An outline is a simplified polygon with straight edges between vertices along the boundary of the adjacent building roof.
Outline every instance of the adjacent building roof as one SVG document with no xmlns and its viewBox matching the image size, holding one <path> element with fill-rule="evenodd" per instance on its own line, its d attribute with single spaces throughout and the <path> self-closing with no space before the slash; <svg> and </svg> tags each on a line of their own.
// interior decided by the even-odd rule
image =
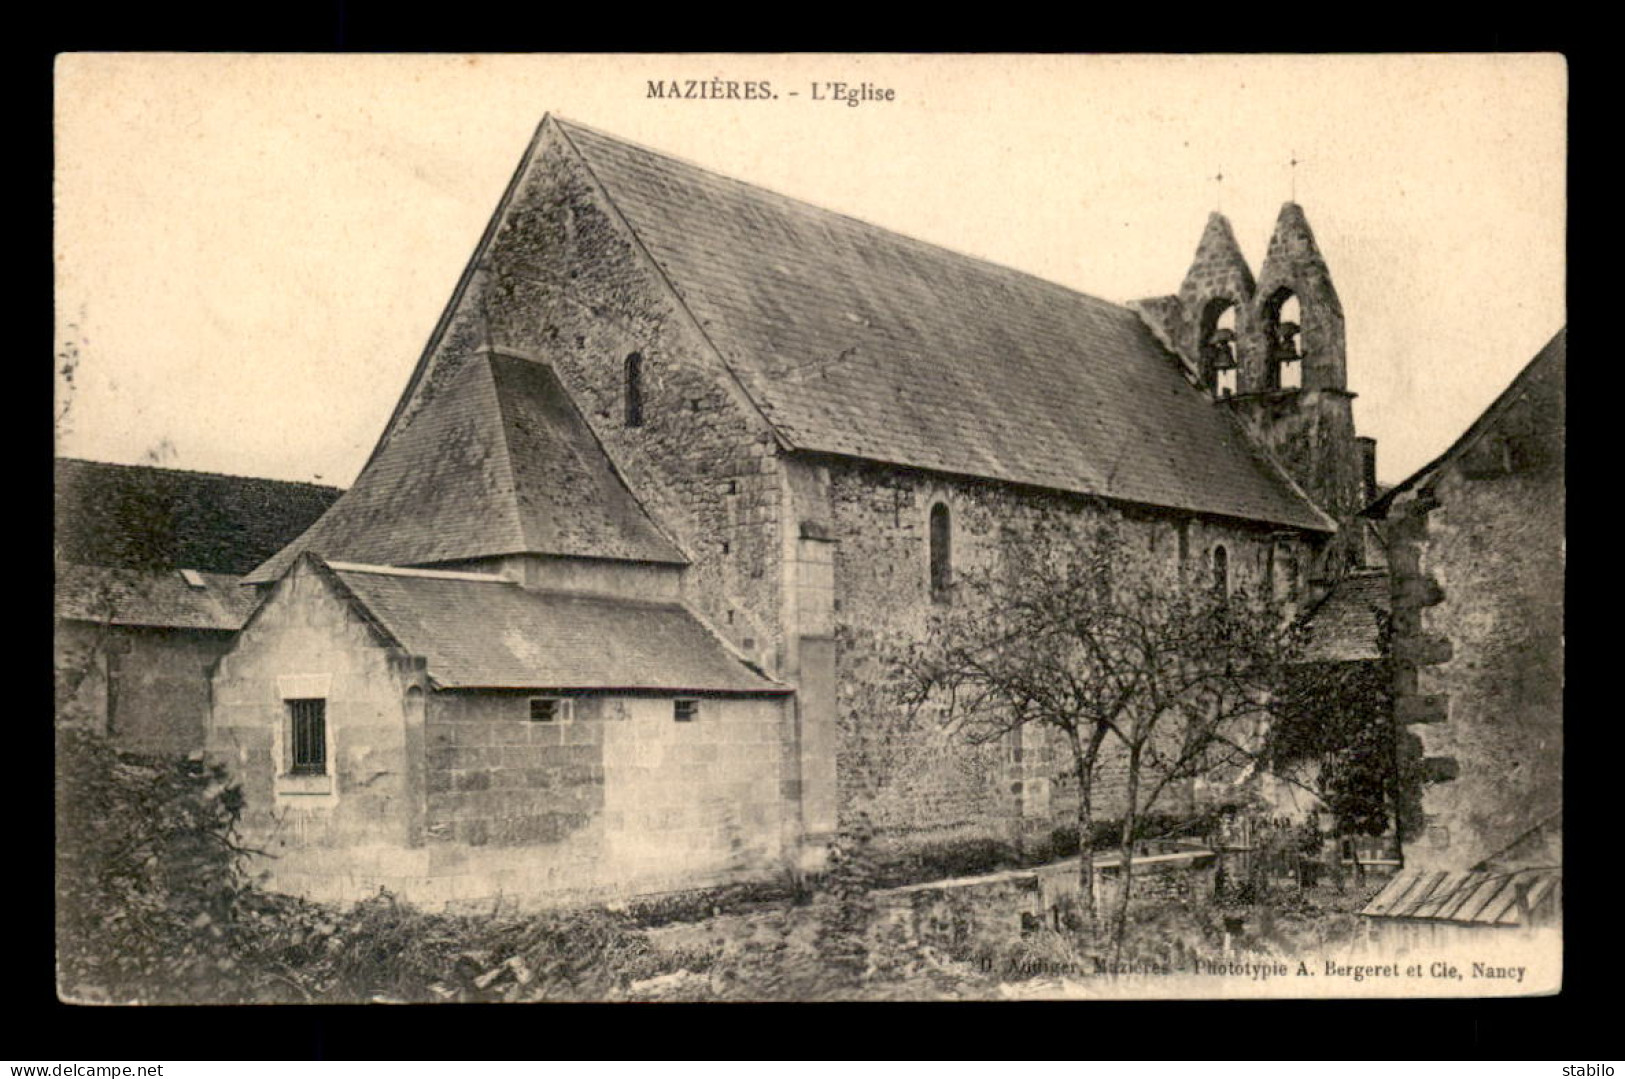
<svg viewBox="0 0 1625 1079">
<path fill-rule="evenodd" d="M 674 692 L 785 693 L 791 688 L 760 674 L 735 655 L 683 605 L 675 602 L 648 602 L 591 594 L 530 590 L 506 579 L 489 575 L 402 570 L 338 562 L 327 566 L 351 598 L 408 653 L 426 658 L 428 675 L 440 689 L 613 689 Z"/>
<path fill-rule="evenodd" d="M 180 570 L 155 570 L 56 563 L 55 611 L 60 618 L 127 626 L 141 626 L 180 629 L 234 631 L 243 625 L 255 605 L 254 591 L 241 585 L 237 576 L 193 571 L 191 581 Z"/>
<path fill-rule="evenodd" d="M 172 570 L 186 568 L 216 574 L 245 574 L 296 537 L 341 495 L 338 489 L 314 484 L 60 458 L 55 461 L 55 542 L 59 560 L 95 566 Z"/>
<path fill-rule="evenodd" d="M 1386 570 L 1354 572 L 1338 581 L 1306 619 L 1308 638 L 1303 657 L 1307 662 L 1340 662 L 1380 659 L 1379 639 L 1381 618 L 1391 612 L 1390 579 Z"/>
<path fill-rule="evenodd" d="M 681 552 L 662 534 L 624 484 L 549 365 L 490 352 L 465 363 L 442 392 L 393 437 L 344 494 L 303 535 L 248 576 L 251 582 L 275 580 L 300 553 L 372 564 L 419 566 L 500 555 L 528 553 L 668 563 L 686 562 Z"/>
<path fill-rule="evenodd" d="M 760 408 L 792 447 L 1317 530 L 1335 527 L 1255 451 L 1231 416 L 1185 380 L 1176 357 L 1163 348 L 1133 310 L 746 184 L 573 123 L 555 120 L 724 359 L 733 367 Z"/>
<path fill-rule="evenodd" d="M 1401 871 L 1360 912 L 1363 916 L 1493 926 L 1541 925 L 1556 919 L 1560 898 L 1561 872 L 1557 869 L 1527 869 L 1514 872 L 1436 872 L 1416 869 Z"/>
<path fill-rule="evenodd" d="M 1561 387 L 1566 375 L 1566 327 L 1563 327 L 1536 355 L 1507 388 L 1445 452 L 1402 482 L 1388 489 L 1361 512 L 1368 517 L 1384 518 L 1389 508 L 1402 494 L 1426 482 L 1442 468 L 1459 459 L 1470 450 L 1535 388 L 1537 383 L 1553 380 Z"/>
</svg>

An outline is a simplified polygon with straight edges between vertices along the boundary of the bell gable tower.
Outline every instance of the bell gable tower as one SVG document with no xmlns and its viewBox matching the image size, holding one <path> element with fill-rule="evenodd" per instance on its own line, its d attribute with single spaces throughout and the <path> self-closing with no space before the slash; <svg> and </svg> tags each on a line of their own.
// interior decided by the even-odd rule
<svg viewBox="0 0 1625 1079">
<path fill-rule="evenodd" d="M 1258 330 L 1247 371 L 1252 392 L 1264 392 L 1286 388 L 1347 391 L 1343 308 L 1301 206 L 1291 201 L 1282 207 L 1262 265 L 1255 295 L 1254 320 Z"/>
<path fill-rule="evenodd" d="M 1132 304 L 1159 340 L 1181 359 L 1187 378 L 1214 398 L 1214 406 L 1231 411 L 1255 441 L 1321 508 L 1340 522 L 1340 535 L 1326 549 L 1319 576 L 1331 577 L 1362 560 L 1361 529 L 1355 516 L 1375 495 L 1368 478 L 1370 451 L 1355 434 L 1347 376 L 1343 307 L 1301 205 L 1290 201 L 1282 206 L 1259 274 L 1255 278 L 1237 246 L 1230 224 L 1220 213 L 1210 215 L 1195 256 L 1177 295 Z"/>
</svg>

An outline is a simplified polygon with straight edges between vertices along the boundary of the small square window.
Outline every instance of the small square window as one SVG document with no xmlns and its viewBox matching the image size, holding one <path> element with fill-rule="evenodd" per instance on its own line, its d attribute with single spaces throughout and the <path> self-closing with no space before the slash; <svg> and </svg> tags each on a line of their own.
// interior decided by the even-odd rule
<svg viewBox="0 0 1625 1079">
<path fill-rule="evenodd" d="M 698 718 L 699 700 L 691 699 L 679 699 L 674 702 L 674 720 L 678 722 L 692 722 Z"/>
<path fill-rule="evenodd" d="M 325 699 L 297 699 L 287 701 L 290 723 L 290 773 L 294 775 L 326 775 L 326 763 Z"/>
<path fill-rule="evenodd" d="M 534 722 L 569 722 L 573 717 L 573 701 L 567 698 L 547 697 L 545 698 L 534 698 L 529 701 L 529 719 Z"/>
</svg>

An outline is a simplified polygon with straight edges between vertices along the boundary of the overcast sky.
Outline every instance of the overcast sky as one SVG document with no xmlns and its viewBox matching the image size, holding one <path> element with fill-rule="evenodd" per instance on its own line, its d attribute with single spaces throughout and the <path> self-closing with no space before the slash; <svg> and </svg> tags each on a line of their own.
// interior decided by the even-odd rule
<svg viewBox="0 0 1625 1079">
<path fill-rule="evenodd" d="M 1342 297 L 1358 427 L 1378 439 L 1381 478 L 1397 482 L 1446 448 L 1563 324 L 1567 69 L 1558 57 L 469 57 L 75 56 L 57 62 L 57 341 L 81 356 L 71 392 L 58 382 L 61 455 L 349 485 L 370 451 L 537 123 L 548 110 L 769 188 L 1120 302 L 1176 291 L 1209 212 L 1221 205 L 1256 272 L 1276 214 L 1295 186 Z M 650 100 L 648 80 L 770 80 L 775 101 Z M 895 91 L 895 100 L 850 106 L 810 98 L 812 82 L 869 82 Z"/>
</svg>

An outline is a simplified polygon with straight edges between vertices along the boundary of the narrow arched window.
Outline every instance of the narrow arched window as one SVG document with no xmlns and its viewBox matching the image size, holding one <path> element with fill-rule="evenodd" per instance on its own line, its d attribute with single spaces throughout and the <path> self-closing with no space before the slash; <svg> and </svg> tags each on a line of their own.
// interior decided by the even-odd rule
<svg viewBox="0 0 1625 1079">
<path fill-rule="evenodd" d="M 1228 552 L 1224 546 L 1220 545 L 1214 548 L 1213 555 L 1213 583 L 1216 596 L 1221 600 L 1228 597 L 1229 591 Z"/>
<path fill-rule="evenodd" d="M 931 508 L 929 522 L 929 567 L 931 595 L 934 600 L 941 600 L 946 598 L 952 583 L 951 542 L 951 523 L 949 509 L 945 504 L 938 502 Z"/>
<path fill-rule="evenodd" d="M 640 353 L 634 351 L 625 360 L 625 427 L 638 427 L 643 425 L 643 411 L 642 358 Z"/>
</svg>

